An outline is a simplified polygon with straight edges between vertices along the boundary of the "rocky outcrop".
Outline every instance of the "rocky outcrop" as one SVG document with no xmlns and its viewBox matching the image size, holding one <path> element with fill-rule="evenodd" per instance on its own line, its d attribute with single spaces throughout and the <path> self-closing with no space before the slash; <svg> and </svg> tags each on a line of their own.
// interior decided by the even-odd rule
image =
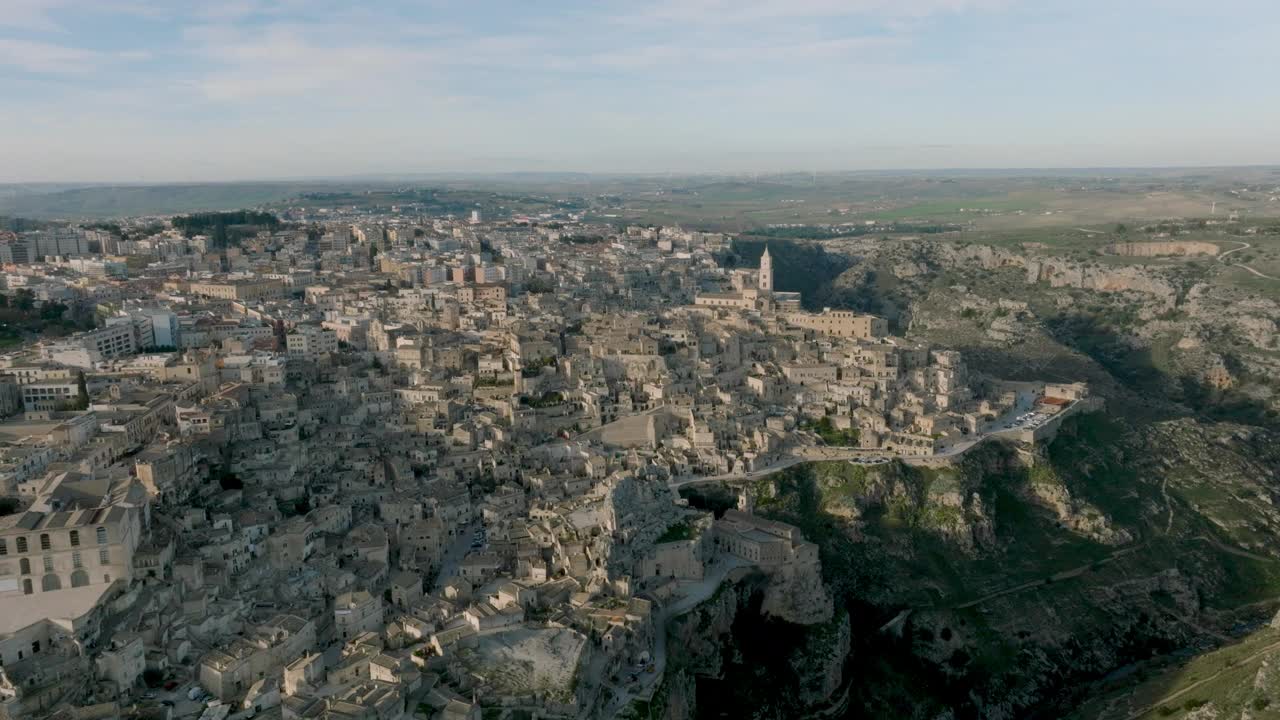
<svg viewBox="0 0 1280 720">
<path fill-rule="evenodd" d="M 739 585 L 727 583 L 709 599 L 684 615 L 672 621 L 668 629 L 668 646 L 672 653 L 671 663 L 681 670 L 693 675 L 720 676 L 723 659 L 723 650 L 726 638 L 730 636 L 733 624 L 741 605 L 745 604 L 744 589 Z"/>
<path fill-rule="evenodd" d="M 810 706 L 816 706 L 829 700 L 841 686 L 844 680 L 843 669 L 851 647 L 851 623 L 849 613 L 841 610 L 831 621 L 809 633 L 804 647 L 790 658 L 792 668 L 800 679 L 799 696 L 803 703 Z"/>
<path fill-rule="evenodd" d="M 1066 287 L 1095 290 L 1103 292 L 1136 292 L 1154 296 L 1167 305 L 1172 305 L 1177 297 L 1177 290 L 1170 282 L 1145 269 L 1137 267 L 1095 267 L 1056 258 L 1048 260 L 1026 258 L 1024 264 L 1028 283 L 1044 282 L 1053 287 Z"/>
<path fill-rule="evenodd" d="M 765 590 L 761 609 L 764 614 L 799 625 L 811 625 L 826 622 L 832 618 L 834 607 L 833 599 L 822 581 L 820 566 L 816 564 L 785 566 L 772 572 L 769 583 Z"/>
<path fill-rule="evenodd" d="M 668 720 L 683 720 L 696 716 L 696 678 L 723 678 L 728 664 L 741 663 L 741 651 L 734 630 L 742 612 L 768 614 L 771 593 L 779 591 L 777 583 L 757 572 L 736 582 L 726 583 L 714 596 L 684 615 L 673 620 L 668 627 L 668 662 L 660 699 L 654 705 L 665 707 L 662 716 Z M 787 689 L 801 705 L 813 707 L 827 702 L 844 681 L 843 668 L 851 650 L 851 622 L 847 611 L 832 613 L 830 595 L 822 588 L 817 589 L 825 597 L 826 617 L 822 623 L 785 630 L 803 635 L 803 641 L 778 660 L 794 670 L 794 686 Z"/>
<path fill-rule="evenodd" d="M 1205 255 L 1216 256 L 1220 250 L 1219 246 L 1208 242 L 1186 241 L 1156 241 L 1152 242 L 1137 242 L 1117 243 L 1105 246 L 1102 251 L 1109 254 L 1127 257 L 1155 257 Z"/>
<path fill-rule="evenodd" d="M 1031 503 L 1049 510 L 1063 526 L 1081 536 L 1102 544 L 1117 546 L 1132 542 L 1132 536 L 1127 530 L 1116 528 L 1102 512 L 1088 503 L 1078 500 L 1056 474 L 1047 467 L 1031 468 L 1030 480 L 1023 490 L 1024 497 Z"/>
</svg>

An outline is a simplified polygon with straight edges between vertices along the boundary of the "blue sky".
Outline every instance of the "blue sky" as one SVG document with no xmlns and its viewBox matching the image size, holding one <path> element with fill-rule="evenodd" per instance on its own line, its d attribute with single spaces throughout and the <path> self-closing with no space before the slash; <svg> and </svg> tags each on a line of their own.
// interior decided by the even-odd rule
<svg viewBox="0 0 1280 720">
<path fill-rule="evenodd" d="M 906 168 L 1280 164 L 1280 1 L 1263 0 L 655 0 L 648 2 L 380 0 L 0 0 L 0 181 L 185 181 L 459 171 L 729 172 Z"/>
</svg>

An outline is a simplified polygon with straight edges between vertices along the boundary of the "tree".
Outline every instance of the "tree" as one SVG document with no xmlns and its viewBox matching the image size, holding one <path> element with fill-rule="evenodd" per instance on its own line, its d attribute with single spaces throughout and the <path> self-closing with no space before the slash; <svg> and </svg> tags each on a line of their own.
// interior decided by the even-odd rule
<svg viewBox="0 0 1280 720">
<path fill-rule="evenodd" d="M 89 395 L 85 376 L 83 371 L 79 371 L 77 378 L 77 405 L 79 410 L 84 410 L 88 408 L 89 404 Z"/>
<path fill-rule="evenodd" d="M 15 293 L 14 300 L 14 304 L 19 310 L 28 311 L 34 307 L 35 301 L 34 293 L 30 289 L 22 288 Z"/>
<path fill-rule="evenodd" d="M 1127 234 L 1128 230 L 1127 226 L 1123 223 L 1118 223 L 1115 228 L 1115 233 L 1122 235 Z"/>
<path fill-rule="evenodd" d="M 68 309 L 66 305 L 58 302 L 51 301 L 45 303 L 40 309 L 40 318 L 47 322 L 57 322 L 61 320 L 64 314 Z"/>
</svg>

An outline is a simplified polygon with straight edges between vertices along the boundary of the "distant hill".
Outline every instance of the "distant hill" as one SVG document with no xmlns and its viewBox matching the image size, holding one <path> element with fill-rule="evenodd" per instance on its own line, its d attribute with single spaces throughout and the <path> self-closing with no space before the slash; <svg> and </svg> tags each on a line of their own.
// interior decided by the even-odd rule
<svg viewBox="0 0 1280 720">
<path fill-rule="evenodd" d="M 276 202 L 292 197 L 303 191 L 325 186 L 319 183 L 209 183 L 211 184 L 94 186 L 26 193 L 0 198 L 0 214 L 46 219 L 54 218 L 71 219 L 103 218 L 237 209 Z"/>
</svg>

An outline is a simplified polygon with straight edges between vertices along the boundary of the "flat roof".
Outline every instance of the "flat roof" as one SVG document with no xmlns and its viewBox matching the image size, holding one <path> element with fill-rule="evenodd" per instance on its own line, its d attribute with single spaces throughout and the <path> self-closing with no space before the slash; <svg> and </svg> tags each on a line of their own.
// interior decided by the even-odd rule
<svg viewBox="0 0 1280 720">
<path fill-rule="evenodd" d="M 5 600 L 5 612 L 0 614 L 0 636 L 7 636 L 46 619 L 63 624 L 77 620 L 91 611 L 109 588 L 111 584 L 94 584 L 82 587 L 11 597 Z"/>
<path fill-rule="evenodd" d="M 47 435 L 64 422 L 63 420 L 27 420 L 19 418 L 0 422 L 0 442 L 16 442 L 26 438 Z"/>
</svg>

